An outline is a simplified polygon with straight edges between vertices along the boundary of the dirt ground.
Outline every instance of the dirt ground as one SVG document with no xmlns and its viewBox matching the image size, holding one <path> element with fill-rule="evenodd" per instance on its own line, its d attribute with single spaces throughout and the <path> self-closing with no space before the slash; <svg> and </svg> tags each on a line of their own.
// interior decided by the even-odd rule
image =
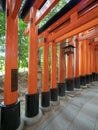
<svg viewBox="0 0 98 130">
<path fill-rule="evenodd" d="M 19 73 L 18 76 L 18 90 L 19 98 L 21 102 L 24 102 L 25 98 L 25 93 L 26 95 L 27 91 L 28 77 L 27 72 L 23 72 L 25 73 Z M 1 103 L 4 99 L 4 95 L 3 97 L 4 91 L 4 76 L 0 76 L 0 101 Z M 38 88 L 40 92 L 41 85 L 40 81 L 39 83 L 39 87 Z"/>
</svg>

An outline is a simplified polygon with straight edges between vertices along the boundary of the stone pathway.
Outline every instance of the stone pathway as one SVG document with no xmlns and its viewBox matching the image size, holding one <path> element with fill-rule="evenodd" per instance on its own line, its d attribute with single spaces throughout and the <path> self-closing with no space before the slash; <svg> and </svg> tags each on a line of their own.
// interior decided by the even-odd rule
<svg viewBox="0 0 98 130">
<path fill-rule="evenodd" d="M 32 126 L 25 126 L 24 130 L 98 130 L 98 86 L 96 83 L 96 85 L 86 89 L 81 90 L 81 93 L 76 95 L 77 96 L 72 97 L 68 97 L 68 100 L 60 100 L 60 104 L 57 106 L 52 106 L 50 112 L 47 112 L 43 113 L 42 119 L 39 122 Z"/>
</svg>

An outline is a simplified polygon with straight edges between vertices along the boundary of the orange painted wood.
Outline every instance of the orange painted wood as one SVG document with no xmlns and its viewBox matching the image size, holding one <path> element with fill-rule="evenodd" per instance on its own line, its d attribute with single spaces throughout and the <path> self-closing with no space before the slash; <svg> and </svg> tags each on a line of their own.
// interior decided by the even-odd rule
<svg viewBox="0 0 98 130">
<path fill-rule="evenodd" d="M 71 78 L 72 79 L 73 78 L 73 74 L 72 61 L 72 55 L 71 53 L 68 57 L 67 55 L 66 61 L 67 59 L 66 72 L 66 78 L 70 79 Z"/>
<path fill-rule="evenodd" d="M 79 43 L 79 75 L 82 76 L 83 74 L 83 63 L 84 65 L 83 60 L 83 44 L 81 40 Z"/>
<path fill-rule="evenodd" d="M 46 43 L 44 43 L 44 47 L 43 56 L 44 64 L 42 74 L 42 91 L 44 92 L 48 92 L 49 90 L 49 86 L 48 82 L 49 84 L 49 79 L 48 66 L 48 44 Z"/>
<path fill-rule="evenodd" d="M 37 9 L 33 8 L 33 15 L 32 13 L 32 9 L 31 12 L 31 20 L 33 17 L 33 21 L 30 22 L 30 38 L 29 53 L 29 63 L 28 68 L 29 66 L 28 79 L 28 94 L 36 94 L 37 92 L 37 85 L 38 87 L 37 82 L 37 77 L 38 63 L 37 58 L 38 60 L 38 48 L 37 37 L 38 31 L 36 25 L 35 27 L 35 22 L 36 10 Z"/>
<path fill-rule="evenodd" d="M 94 72 L 94 47 L 95 46 L 91 45 L 91 73 Z"/>
<path fill-rule="evenodd" d="M 18 96 L 18 91 L 11 92 L 11 70 L 14 69 L 18 69 L 18 60 L 17 62 L 18 56 L 18 17 L 15 18 L 17 19 L 12 19 L 11 14 L 12 5 L 11 1 L 7 1 L 7 9 L 9 9 L 9 16 L 6 16 L 6 46 L 5 61 L 5 69 L 4 84 L 4 104 L 9 105 L 17 102 Z"/>
<path fill-rule="evenodd" d="M 82 53 L 83 59 L 83 64 L 82 62 L 83 66 L 83 75 L 87 75 L 87 69 L 88 65 L 87 52 L 88 54 L 87 49 L 87 40 L 84 40 L 83 43 L 83 55 Z"/>
<path fill-rule="evenodd" d="M 87 1 L 83 0 L 81 2 L 69 11 L 63 16 L 58 20 L 56 21 L 56 25 L 55 23 L 48 28 L 47 31 L 49 32 L 55 29 L 55 28 L 63 23 L 65 22 L 63 21 L 65 21 L 70 18 L 70 17 L 73 13 L 77 11 L 78 12 L 93 2 L 95 0 L 91 0 Z"/>
<path fill-rule="evenodd" d="M 24 19 L 25 22 L 28 23 L 30 19 L 30 10 Z M 30 32 L 30 29 L 29 30 Z"/>
<path fill-rule="evenodd" d="M 18 13 L 20 9 L 21 3 L 22 5 L 22 0 L 13 0 L 12 9 L 12 18 L 14 18 L 15 19 L 18 14 Z"/>
<path fill-rule="evenodd" d="M 41 1 L 37 0 L 36 0 L 33 6 L 37 9 L 39 8 L 44 1 L 45 0 L 39 0 Z"/>
<path fill-rule="evenodd" d="M 66 78 L 71 79 L 72 79 L 74 75 L 73 71 L 74 73 L 73 68 L 73 54 L 69 54 L 71 55 L 66 55 Z M 69 41 L 69 45 L 72 45 L 71 41 L 70 43 Z M 72 40 L 72 39 L 71 38 L 71 40 Z"/>
<path fill-rule="evenodd" d="M 90 75 L 91 74 L 90 69 L 90 64 L 91 66 L 90 61 L 90 49 L 89 40 L 87 40 L 87 58 L 86 56 L 87 62 L 87 74 Z"/>
<path fill-rule="evenodd" d="M 57 87 L 56 84 L 56 45 L 54 41 L 52 41 L 52 60 L 51 73 L 51 88 L 56 88 Z"/>
<path fill-rule="evenodd" d="M 95 53 L 95 46 L 93 46 L 93 72 L 96 72 L 95 68 L 96 66 L 95 65 L 95 61 L 96 60 L 95 56 L 96 58 Z"/>
<path fill-rule="evenodd" d="M 61 42 L 60 47 L 59 57 L 59 61 L 58 74 L 58 82 L 59 82 L 63 83 L 64 81 L 65 75 L 64 77 L 64 72 L 65 68 L 64 70 L 65 65 L 64 61 L 65 62 L 64 49 L 62 49 L 63 47 L 63 42 Z"/>
<path fill-rule="evenodd" d="M 74 41 L 76 43 L 74 44 L 76 48 L 74 50 L 74 77 L 79 77 L 79 43 L 78 39 Z"/>
<path fill-rule="evenodd" d="M 92 74 L 92 61 L 91 58 L 92 60 L 91 53 L 92 52 L 91 49 L 92 47 L 90 43 L 90 74 Z"/>
<path fill-rule="evenodd" d="M 90 39 L 97 36 L 98 34 L 98 26 L 95 26 L 95 29 L 91 31 L 86 34 L 82 35 L 84 36 L 79 36 L 79 41 L 87 39 Z"/>
<path fill-rule="evenodd" d="M 95 71 L 97 74 L 97 51 L 95 49 Z"/>
<path fill-rule="evenodd" d="M 53 34 L 49 36 L 48 41 L 55 40 L 56 38 L 56 42 L 62 41 L 63 40 L 76 34 L 78 34 L 78 33 L 88 29 L 89 28 L 94 26 L 97 25 L 98 21 L 98 12 L 97 14 L 98 10 L 98 8 L 96 5 L 96 7 L 86 13 L 82 16 L 72 22 L 68 25 L 64 27 L 57 32 L 55 33 L 51 33 Z"/>
<path fill-rule="evenodd" d="M 48 7 L 45 6 L 45 7 L 41 9 L 42 14 L 38 17 L 40 18 L 36 18 L 36 25 L 39 24 L 39 23 L 49 12 L 60 0 L 49 0 L 50 4 L 50 6 Z"/>
<path fill-rule="evenodd" d="M 98 74 L 98 51 L 94 52 L 96 53 L 96 61 L 95 59 L 96 67 L 95 65 L 96 68 L 95 69 Z"/>
</svg>

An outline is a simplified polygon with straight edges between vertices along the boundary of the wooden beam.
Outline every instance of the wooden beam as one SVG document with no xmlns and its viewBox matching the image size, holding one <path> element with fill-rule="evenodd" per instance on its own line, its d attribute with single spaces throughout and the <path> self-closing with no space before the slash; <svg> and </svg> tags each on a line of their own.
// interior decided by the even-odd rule
<svg viewBox="0 0 98 130">
<path fill-rule="evenodd" d="M 21 3 L 22 5 L 22 0 L 13 0 L 12 5 L 12 18 L 15 19 L 18 14 L 18 13 L 20 9 Z"/>
<path fill-rule="evenodd" d="M 56 21 L 56 25 L 55 23 L 50 26 L 47 30 L 49 32 L 50 32 L 62 24 L 67 20 L 70 18 L 71 14 L 72 14 L 77 11 L 77 13 L 78 11 L 80 15 L 81 10 L 83 10 L 85 8 L 93 2 L 95 0 L 91 0 L 87 1 L 83 0 L 81 2 L 69 11 L 62 17 L 58 20 Z M 93 5 L 92 4 L 92 6 L 93 6 Z M 84 11 L 82 11 L 82 12 L 83 12 Z"/>
<path fill-rule="evenodd" d="M 70 37 L 74 35 L 90 28 L 97 25 L 98 23 L 98 12 L 97 14 L 98 10 L 98 6 L 96 6 L 96 7 L 85 14 L 76 20 L 75 19 L 72 23 L 68 24 L 70 25 L 66 27 L 62 27 L 64 28 L 62 29 L 57 32 L 52 34 L 48 37 L 48 41 L 51 41 L 56 39 L 56 43 L 57 42 L 64 40 L 66 38 Z"/>
<path fill-rule="evenodd" d="M 45 0 L 36 0 L 33 6 L 37 9 L 41 6 L 44 1 Z"/>
<path fill-rule="evenodd" d="M 54 33 L 48 37 L 48 41 L 51 41 L 56 39 L 57 42 L 63 40 L 67 37 L 69 37 L 76 34 L 80 32 L 88 29 L 98 24 L 98 20 L 97 22 L 98 18 L 98 12 L 97 14 L 98 10 L 98 6 L 88 12 L 87 13 L 76 20 L 73 21 L 75 22 L 70 23 L 69 26 L 62 27 L 64 28 L 58 31 L 59 32 Z"/>
<path fill-rule="evenodd" d="M 48 4 L 49 3 L 51 4 L 48 6 L 47 5 L 49 4 L 45 5 L 44 5 L 42 9 L 40 11 L 40 16 L 39 17 L 35 16 L 37 17 L 36 24 L 37 25 L 49 12 L 60 0 L 48 0 Z"/>
<path fill-rule="evenodd" d="M 79 36 L 78 40 L 81 41 L 81 40 L 90 39 L 98 35 L 98 26 L 94 28 L 96 29 L 92 31 L 87 33 L 88 34 L 82 35 L 84 36 Z"/>
</svg>

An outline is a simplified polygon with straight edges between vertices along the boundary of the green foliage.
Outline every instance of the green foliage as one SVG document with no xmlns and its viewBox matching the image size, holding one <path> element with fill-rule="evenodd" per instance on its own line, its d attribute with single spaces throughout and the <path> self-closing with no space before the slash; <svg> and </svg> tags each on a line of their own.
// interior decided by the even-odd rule
<svg viewBox="0 0 98 130">
<path fill-rule="evenodd" d="M 24 35 L 24 32 L 27 26 L 23 21 L 19 19 L 19 25 L 18 23 L 19 29 L 18 34 L 18 38 L 19 42 L 18 40 L 19 44 L 18 46 L 19 50 L 19 54 L 18 52 L 19 57 L 18 64 L 19 68 L 24 68 L 24 69 L 28 67 L 28 41 L 29 43 L 28 37 Z"/>
<path fill-rule="evenodd" d="M 19 19 L 18 24 L 19 22 L 18 37 L 18 63 L 19 69 L 22 68 L 24 68 L 28 67 L 28 37 L 24 35 L 24 31 L 27 26 L 23 21 Z M 4 13 L 0 12 L 0 71 L 4 71 L 5 54 L 5 18 Z"/>
<path fill-rule="evenodd" d="M 4 70 L 4 64 L 5 52 L 4 54 L 5 50 L 5 43 L 4 45 L 5 41 L 5 17 L 3 13 L 1 11 L 0 14 L 0 72 Z"/>
</svg>

